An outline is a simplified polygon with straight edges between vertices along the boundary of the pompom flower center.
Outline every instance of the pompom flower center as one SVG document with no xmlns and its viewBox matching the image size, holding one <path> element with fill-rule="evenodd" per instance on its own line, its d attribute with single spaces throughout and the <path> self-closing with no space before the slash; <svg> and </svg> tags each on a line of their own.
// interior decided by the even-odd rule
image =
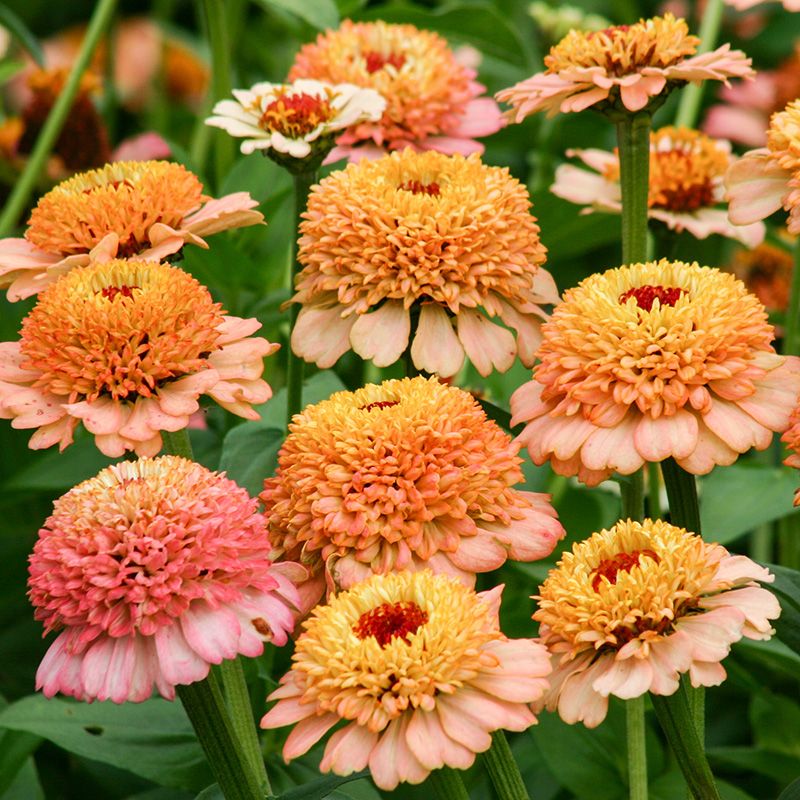
<svg viewBox="0 0 800 800">
<path fill-rule="evenodd" d="M 68 255 L 90 252 L 109 232 L 118 234 L 120 242 L 117 255 L 122 258 L 130 258 L 150 246 L 149 229 L 158 222 L 177 229 L 185 216 L 203 203 L 202 185 L 196 176 L 178 164 L 159 161 L 142 162 L 116 162 L 99 169 L 83 173 L 63 182 L 42 197 L 32 212 L 25 236 L 31 243 L 47 252 Z"/>
<path fill-rule="evenodd" d="M 674 306 L 682 295 L 686 293 L 686 290 L 678 287 L 666 287 L 658 285 L 651 285 L 647 284 L 642 286 L 629 289 L 620 295 L 619 302 L 625 304 L 632 296 L 636 301 L 637 306 L 648 312 L 652 310 L 653 304 L 657 298 L 661 306 Z"/>
<path fill-rule="evenodd" d="M 800 100 L 795 100 L 786 107 L 783 111 L 773 114 L 768 131 L 768 139 L 767 144 L 770 151 L 777 159 L 783 168 L 793 171 L 800 170 Z"/>
<path fill-rule="evenodd" d="M 394 638 L 399 638 L 407 642 L 410 634 L 417 632 L 420 627 L 428 621 L 428 614 L 424 611 L 414 602 L 384 603 L 362 614 L 353 626 L 353 630 L 357 637 L 363 640 L 370 636 L 374 637 L 383 648 Z"/>
<path fill-rule="evenodd" d="M 368 412 L 374 409 L 381 409 L 390 408 L 398 405 L 400 401 L 374 401 L 364 406 L 360 407 L 360 410 L 368 411 Z"/>
<path fill-rule="evenodd" d="M 409 191 L 413 194 L 423 194 L 431 196 L 440 196 L 440 187 L 437 182 L 433 182 L 426 184 L 419 180 L 409 180 L 402 183 L 398 188 L 402 190 Z"/>
<path fill-rule="evenodd" d="M 602 583 L 604 577 L 610 584 L 616 584 L 617 580 L 617 575 L 620 571 L 625 572 L 629 572 L 632 567 L 639 564 L 641 555 L 648 556 L 657 562 L 660 560 L 657 554 L 649 549 L 637 550 L 630 553 L 620 553 L 603 560 L 593 572 L 592 587 L 596 592 Z"/>
<path fill-rule="evenodd" d="M 154 262 L 114 260 L 73 270 L 42 293 L 37 304 L 22 324 L 21 343 L 24 368 L 41 372 L 35 385 L 72 402 L 107 396 L 117 399 L 149 397 L 167 382 L 206 368 L 208 355 L 217 349 L 218 326 L 224 321 L 220 307 L 212 301 L 207 289 L 182 270 Z"/>
<path fill-rule="evenodd" d="M 316 128 L 332 119 L 335 115 L 331 102 L 333 98 L 332 93 L 325 97 L 305 93 L 283 94 L 268 105 L 261 116 L 260 125 L 266 130 L 275 131 L 291 139 L 300 139 L 313 132 Z"/>
<path fill-rule="evenodd" d="M 544 60 L 548 72 L 553 73 L 578 68 L 602 67 L 609 75 L 620 76 L 634 73 L 646 67 L 664 68 L 674 64 L 695 53 L 700 39 L 688 34 L 688 27 L 685 21 L 668 13 L 661 17 L 643 20 L 633 25 L 620 25 L 600 31 L 583 32 L 572 29 L 557 45 L 553 46 Z"/>
<path fill-rule="evenodd" d="M 400 70 L 406 62 L 406 57 L 400 53 L 390 53 L 387 55 L 373 51 L 368 51 L 364 56 L 366 68 L 368 73 L 372 74 L 384 68 L 388 65 L 392 67 L 396 70 Z"/>
</svg>

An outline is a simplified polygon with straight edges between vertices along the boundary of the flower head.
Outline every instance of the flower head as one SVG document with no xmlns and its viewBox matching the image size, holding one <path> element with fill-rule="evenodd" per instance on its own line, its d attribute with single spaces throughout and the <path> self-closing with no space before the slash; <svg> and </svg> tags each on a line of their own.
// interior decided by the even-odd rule
<svg viewBox="0 0 800 800">
<path fill-rule="evenodd" d="M 552 277 L 540 267 L 546 258 L 526 189 L 503 168 L 485 166 L 479 158 L 407 151 L 372 161 L 363 160 L 325 178 L 312 191 L 301 228 L 298 259 L 304 265 L 296 281 L 295 301 L 303 305 L 291 340 L 295 353 L 326 368 L 349 349 L 383 367 L 396 361 L 408 347 L 412 314 L 420 316 L 410 350 L 416 368 L 450 377 L 460 369 L 465 353 L 481 374 L 488 375 L 495 368 L 503 372 L 511 366 L 518 350 L 523 363 L 531 365 L 539 338 L 540 303 L 557 302 L 558 296 Z M 497 317 L 517 331 L 516 343 L 511 332 L 486 318 Z"/>
<path fill-rule="evenodd" d="M 679 232 L 685 230 L 701 240 L 714 233 L 737 239 L 752 248 L 763 240 L 766 228 L 760 223 L 739 227 L 728 222 L 726 209 L 718 207 L 724 196 L 723 177 L 732 160 L 730 144 L 726 141 L 712 139 L 701 133 L 685 128 L 665 127 L 651 133 L 648 216 Z M 559 197 L 586 206 L 584 214 L 594 210 L 621 213 L 620 168 L 618 154 L 596 149 L 567 151 L 567 156 L 578 156 L 593 172 L 570 165 L 558 166 L 551 191 Z"/>
<path fill-rule="evenodd" d="M 266 480 L 262 495 L 271 542 L 291 559 L 311 565 L 318 578 L 307 594 L 317 600 L 325 584 L 346 588 L 374 573 L 427 568 L 456 575 L 472 586 L 476 573 L 496 569 L 509 558 L 528 562 L 547 556 L 564 533 L 546 496 L 512 488 L 523 479 L 517 445 L 487 416 L 468 392 L 421 377 L 368 385 L 354 392 L 341 392 L 295 416 L 278 457 L 277 476 Z"/>
<path fill-rule="evenodd" d="M 636 112 L 651 106 L 677 85 L 711 79 L 727 82 L 730 77 L 749 77 L 754 74 L 750 60 L 740 51 L 731 51 L 727 44 L 709 53 L 694 56 L 700 40 L 689 34 L 686 22 L 669 13 L 630 25 L 615 26 L 601 31 L 570 31 L 545 57 L 546 70 L 498 93 L 496 98 L 515 107 L 509 114 L 516 123 L 535 112 L 545 110 L 551 116 L 558 112 L 578 112 L 594 105 L 600 110 Z"/>
<path fill-rule="evenodd" d="M 791 278 L 795 263 L 790 252 L 780 247 L 764 243 L 751 250 L 740 250 L 735 253 L 729 270 L 746 284 L 748 288 L 759 300 L 769 312 L 785 312 L 788 306 Z"/>
<path fill-rule="evenodd" d="M 299 160 L 315 159 L 320 162 L 333 146 L 333 134 L 351 126 L 379 120 L 387 102 L 375 91 L 344 82 L 333 85 L 315 80 L 300 79 L 291 84 L 258 83 L 248 90 L 234 90 L 235 100 L 223 100 L 214 105 L 213 116 L 207 119 L 207 124 L 221 128 L 234 136 L 243 137 L 241 152 L 248 154 L 261 149 L 278 160 L 284 156 Z"/>
<path fill-rule="evenodd" d="M 541 587 L 534 619 L 540 622 L 540 640 L 551 653 L 553 665 L 550 690 L 535 707 L 556 710 L 567 723 L 581 722 L 593 728 L 605 718 L 609 694 L 628 700 L 649 691 L 661 695 L 671 695 L 678 689 L 680 673 L 689 673 L 693 686 L 718 686 L 727 676 L 720 662 L 729 654 L 731 644 L 743 638 L 766 640 L 774 633 L 769 621 L 780 616 L 780 605 L 772 593 L 758 586 L 756 581 L 771 582 L 775 576 L 746 557 L 730 555 L 721 545 L 705 543 L 700 536 L 667 523 L 646 519 L 642 523 L 625 520 L 574 545 L 571 552 L 566 552 Z"/>
<path fill-rule="evenodd" d="M 215 200 L 202 195 L 202 185 L 195 175 L 181 165 L 162 161 L 118 162 L 73 177 L 61 183 L 41 198 L 32 212 L 24 238 L 0 239 L 0 288 L 8 287 L 8 299 L 14 301 L 36 293 L 74 267 L 115 257 L 159 260 L 177 252 L 187 243 L 208 247 L 202 236 L 262 222 L 264 216 L 252 209 L 258 204 L 244 191 Z"/>
<path fill-rule="evenodd" d="M 286 761 L 303 754 L 341 719 L 349 723 L 330 737 L 319 769 L 345 775 L 368 767 L 378 788 L 391 790 L 400 782 L 421 783 L 432 770 L 447 766 L 464 769 L 491 745 L 491 732 L 498 729 L 524 730 L 536 721 L 527 705 L 544 693 L 550 668 L 546 650 L 531 639 L 509 640 L 500 632 L 497 616 L 502 586 L 478 595 L 453 578 L 425 572 L 375 576 L 314 610 L 296 644 L 292 668 L 269 698 L 279 700 L 260 722 L 265 729 L 295 724 L 282 752 Z"/>
<path fill-rule="evenodd" d="M 730 464 L 750 448 L 766 449 L 774 431 L 785 431 L 800 390 L 800 359 L 775 355 L 771 344 L 774 334 L 761 305 L 732 274 L 688 263 L 663 261 L 625 266 L 590 276 L 568 292 L 542 330 L 544 338 L 533 380 L 516 391 L 511 400 L 513 423 L 528 422 L 520 438 L 537 464 L 549 460 L 556 471 L 594 485 L 615 471 L 630 475 L 644 464 L 672 457 L 691 474 L 706 474 L 717 464 Z"/>
<path fill-rule="evenodd" d="M 207 289 L 185 272 L 158 262 L 114 260 L 73 270 L 43 292 L 33 310 L 23 321 L 20 341 L 0 343 L 0 417 L 13 419 L 13 428 L 37 428 L 29 445 L 36 450 L 58 443 L 62 449 L 71 443 L 74 429 L 82 419 L 102 452 L 115 458 L 130 449 L 142 456 L 153 456 L 161 449 L 161 430 L 176 431 L 185 428 L 201 394 L 207 394 L 232 413 L 255 420 L 259 417 L 250 405 L 267 401 L 272 391 L 261 378 L 264 357 L 278 348 L 262 338 L 248 338 L 261 327 L 257 320 L 225 316 L 219 304 L 214 303 Z"/>
<path fill-rule="evenodd" d="M 459 63 L 444 39 L 432 32 L 418 29 L 411 25 L 388 24 L 382 21 L 354 23 L 346 19 L 338 29 L 321 34 L 316 41 L 301 48 L 289 75 L 290 81 L 302 78 L 338 83 L 348 83 L 377 90 L 387 101 L 382 117 L 357 125 L 339 137 L 335 156 L 350 156 L 354 161 L 364 155 L 373 157 L 385 150 L 401 150 L 409 146 L 417 149 L 466 154 L 483 152 L 483 146 L 474 138 L 492 134 L 503 126 L 497 103 L 482 94 L 484 87 L 474 81 L 475 71 Z"/>
<path fill-rule="evenodd" d="M 211 665 L 241 655 L 261 655 L 264 640 L 285 644 L 299 597 L 291 581 L 301 579 L 305 570 L 295 564 L 271 565 L 269 545 L 263 534 L 264 521 L 253 498 L 221 474 L 181 458 L 168 456 L 115 464 L 61 496 L 41 531 L 30 560 L 29 596 L 46 631 L 61 630 L 39 666 L 35 685 L 49 698 L 58 692 L 83 700 L 144 701 L 154 689 L 169 700 L 175 697 L 175 686 L 205 679 Z"/>
</svg>

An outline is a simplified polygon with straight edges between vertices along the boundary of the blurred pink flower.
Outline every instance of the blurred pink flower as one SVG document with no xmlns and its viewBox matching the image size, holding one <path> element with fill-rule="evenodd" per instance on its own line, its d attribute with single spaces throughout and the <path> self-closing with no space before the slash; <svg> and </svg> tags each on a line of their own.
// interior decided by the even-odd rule
<svg viewBox="0 0 800 800">
<path fill-rule="evenodd" d="M 758 6 L 763 5 L 772 0 L 723 0 L 726 4 L 740 11 L 749 9 Z M 800 0 L 782 0 L 783 6 L 787 11 L 795 12 L 800 11 Z"/>
</svg>

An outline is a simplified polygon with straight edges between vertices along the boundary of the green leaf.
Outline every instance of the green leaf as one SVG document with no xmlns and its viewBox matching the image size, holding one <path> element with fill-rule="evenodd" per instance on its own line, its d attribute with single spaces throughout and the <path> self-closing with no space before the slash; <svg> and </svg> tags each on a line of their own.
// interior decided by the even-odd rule
<svg viewBox="0 0 800 800">
<path fill-rule="evenodd" d="M 22 768 L 18 772 L 10 786 L 0 796 L 0 800 L 45 800 L 45 795 L 39 780 L 35 763 L 32 757 L 23 762 Z"/>
<path fill-rule="evenodd" d="M 331 0 L 256 0 L 257 3 L 267 10 L 277 10 L 289 12 L 319 30 L 323 30 L 327 28 L 336 28 L 339 23 L 339 13 L 336 3 Z"/>
<path fill-rule="evenodd" d="M 161 785 L 198 791 L 212 780 L 205 758 L 187 717 L 179 704 L 157 698 L 141 703 L 116 704 L 109 702 L 79 703 L 59 698 L 48 699 L 40 695 L 32 695 L 19 700 L 0 712 L 0 727 L 17 731 L 23 731 L 45 738 L 71 753 L 124 769 Z"/>
<path fill-rule="evenodd" d="M 707 749 L 707 754 L 712 765 L 716 770 L 720 767 L 726 768 L 739 772 L 746 770 L 757 773 L 783 784 L 800 774 L 800 760 L 791 756 L 762 749 L 744 746 L 739 747 L 712 747 Z"/>
<path fill-rule="evenodd" d="M 23 21 L 4 3 L 0 3 L 0 25 L 4 26 L 11 34 L 21 47 L 27 51 L 40 68 L 45 66 L 43 52 L 36 37 L 27 27 Z"/>
<path fill-rule="evenodd" d="M 221 789 L 216 782 L 202 791 L 196 796 L 195 800 L 225 800 L 224 796 Z"/>
<path fill-rule="evenodd" d="M 779 639 L 795 652 L 800 653 L 800 572 L 789 568 L 771 564 L 766 564 L 775 577 L 775 581 L 767 587 L 777 596 L 781 606 L 781 615 L 774 623 Z"/>
<path fill-rule="evenodd" d="M 753 697 L 750 706 L 750 719 L 754 734 L 755 744 L 761 749 L 775 753 L 780 753 L 800 759 L 800 740 L 797 736 L 800 726 L 800 705 L 788 696 L 775 694 L 765 689 Z"/>
<path fill-rule="evenodd" d="M 726 544 L 758 526 L 794 513 L 793 498 L 797 483 L 796 475 L 784 469 L 760 466 L 733 465 L 729 467 L 714 470 L 701 484 L 701 502 L 700 506 L 703 535 L 710 541 Z"/>
<path fill-rule="evenodd" d="M 800 800 L 800 778 L 798 778 L 782 791 L 777 800 Z"/>
<path fill-rule="evenodd" d="M 369 775 L 368 770 L 364 770 L 344 777 L 338 776 L 326 776 L 291 789 L 279 795 L 277 800 L 322 800 L 329 795 L 338 787 L 342 785 Z"/>
</svg>

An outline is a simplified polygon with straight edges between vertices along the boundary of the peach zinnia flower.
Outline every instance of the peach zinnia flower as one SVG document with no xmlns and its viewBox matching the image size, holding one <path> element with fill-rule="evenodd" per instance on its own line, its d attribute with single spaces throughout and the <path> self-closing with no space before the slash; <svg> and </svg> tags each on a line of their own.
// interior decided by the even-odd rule
<svg viewBox="0 0 800 800">
<path fill-rule="evenodd" d="M 314 610 L 296 644 L 292 668 L 281 680 L 281 686 L 269 696 L 279 701 L 260 721 L 264 729 L 294 724 L 282 753 L 287 761 L 303 754 L 342 719 L 349 724 L 334 733 L 327 743 L 319 770 L 344 775 L 369 767 L 377 787 L 392 790 L 401 782 L 422 783 L 432 770 L 447 766 L 466 770 L 491 744 L 491 732 L 502 728 L 522 732 L 537 721 L 526 704 L 538 700 L 546 689 L 550 666 L 545 648 L 530 639 L 508 640 L 499 629 L 498 616 L 502 586 L 477 594 L 449 576 L 436 576 L 427 571 L 375 576 Z"/>
<path fill-rule="evenodd" d="M 750 151 L 730 167 L 726 177 L 726 185 L 728 192 L 730 220 L 736 224 L 746 224 L 763 219 L 782 208 L 789 213 L 787 224 L 790 234 L 800 234 L 800 99 L 788 104 L 785 110 L 772 115 L 768 132 L 767 147 Z"/>
<path fill-rule="evenodd" d="M 532 365 L 540 338 L 538 317 L 546 316 L 538 304 L 558 302 L 558 294 L 551 276 L 541 266 L 546 256 L 526 188 L 504 168 L 484 166 L 476 154 L 467 158 L 407 150 L 375 161 L 364 160 L 326 178 L 312 190 L 302 224 L 298 258 L 304 266 L 296 281 L 295 301 L 303 305 L 292 335 L 293 352 L 321 367 L 330 367 L 348 348 L 383 367 L 399 359 L 410 343 L 412 360 L 418 369 L 451 377 L 461 368 L 465 353 L 482 375 L 509 369 L 518 350 L 524 364 Z M 511 332 L 486 318 L 495 316 L 517 331 L 516 343 Z M 411 320 L 418 316 L 418 324 L 412 337 Z"/>
<path fill-rule="evenodd" d="M 374 89 L 386 99 L 387 107 L 380 120 L 361 124 L 343 134 L 330 160 L 347 156 L 354 160 L 364 156 L 374 157 L 386 150 L 401 150 L 409 146 L 421 150 L 436 150 L 446 153 L 482 153 L 484 147 L 474 139 L 495 133 L 503 124 L 498 105 L 490 98 L 481 95 L 486 88 L 475 82 L 475 71 L 459 63 L 444 39 L 432 32 L 418 29 L 412 25 L 393 25 L 382 21 L 354 23 L 346 19 L 338 30 L 320 34 L 315 42 L 301 48 L 289 73 L 289 79 L 307 78 L 334 83 L 349 83 Z"/>
<path fill-rule="evenodd" d="M 156 459 L 117 463 L 77 486 L 55 502 L 53 513 L 40 531 L 30 562 L 29 593 L 37 619 L 44 623 L 46 631 L 61 630 L 37 670 L 36 685 L 48 698 L 59 692 L 81 700 L 144 701 L 155 687 L 162 696 L 173 700 L 176 686 L 205 679 L 211 665 L 241 654 L 252 657 L 262 654 L 264 640 L 283 645 L 292 629 L 298 597 L 292 581 L 302 578 L 305 571 L 297 564 L 273 565 L 256 501 L 232 481 L 190 461 L 169 455 Z"/>
<path fill-rule="evenodd" d="M 749 77 L 754 74 L 750 60 L 740 51 L 731 51 L 728 43 L 709 53 L 694 56 L 700 40 L 689 34 L 686 22 L 669 13 L 630 25 L 615 26 L 602 31 L 572 31 L 553 47 L 544 59 L 547 69 L 497 94 L 497 99 L 515 106 L 508 116 L 517 123 L 533 113 L 545 110 L 551 116 L 558 112 L 578 112 L 595 105 L 600 110 L 612 107 L 634 112 L 647 108 L 652 99 L 686 83 L 712 79 L 727 82 L 729 77 Z"/>
<path fill-rule="evenodd" d="M 185 428 L 201 394 L 209 395 L 230 412 L 251 419 L 260 418 L 250 405 L 265 402 L 271 395 L 270 387 L 261 379 L 264 358 L 279 346 L 249 335 L 262 327 L 257 320 L 226 316 L 204 287 L 182 270 L 157 262 L 114 260 L 73 270 L 42 293 L 36 305 L 23 322 L 20 341 L 0 343 L 0 418 L 12 418 L 14 428 L 36 429 L 29 446 L 37 450 L 59 443 L 61 450 L 71 443 L 74 429 L 80 421 L 94 434 L 97 447 L 105 454 L 116 458 L 131 449 L 141 456 L 154 456 L 162 446 L 160 431 L 175 431 Z"/>
<path fill-rule="evenodd" d="M 261 497 L 269 523 L 270 541 L 290 558 L 312 566 L 316 579 L 304 594 L 316 602 L 325 586 L 348 588 L 373 573 L 429 568 L 457 576 L 473 586 L 476 572 L 495 570 L 509 558 L 528 562 L 547 556 L 564 533 L 547 496 L 512 488 L 523 480 L 517 446 L 484 412 L 468 392 L 421 377 L 368 385 L 354 392 L 340 392 L 295 416 L 279 454 L 277 476 L 267 479 Z"/>
<path fill-rule="evenodd" d="M 732 274 L 694 264 L 663 260 L 626 266 L 590 276 L 568 292 L 543 329 L 544 338 L 533 380 L 519 388 L 511 398 L 513 423 L 528 423 L 519 438 L 538 465 L 549 459 L 555 471 L 594 485 L 615 471 L 629 475 L 646 463 L 673 457 L 684 470 L 704 475 L 717 464 L 727 465 L 752 447 L 761 450 L 769 446 L 773 431 L 784 432 L 800 392 L 800 358 L 776 355 L 770 343 L 775 335 L 762 305 Z"/>
<path fill-rule="evenodd" d="M 724 197 L 723 177 L 732 160 L 730 142 L 712 139 L 701 133 L 685 128 L 666 127 L 651 133 L 648 209 L 648 217 L 678 232 L 685 230 L 701 240 L 712 234 L 718 234 L 739 240 L 749 247 L 756 247 L 765 237 L 765 226 L 761 223 L 738 227 L 728 222 L 726 209 L 718 207 Z M 593 172 L 566 164 L 557 168 L 551 191 L 558 196 L 586 207 L 582 212 L 600 211 L 620 213 L 622 206 L 618 154 L 596 149 L 566 151 L 568 156 L 578 156 Z"/>
<path fill-rule="evenodd" d="M 705 543 L 700 536 L 667 523 L 645 519 L 642 523 L 625 520 L 574 545 L 571 552 L 566 552 L 541 587 L 534 619 L 540 622 L 540 641 L 551 651 L 553 667 L 548 694 L 534 706 L 557 711 L 566 723 L 582 722 L 588 727 L 596 727 L 606 716 L 609 694 L 628 700 L 649 691 L 659 695 L 672 695 L 678 688 L 680 674 L 688 672 L 693 686 L 713 686 L 722 683 L 727 675 L 720 661 L 728 655 L 731 645 L 743 638 L 768 640 L 774 632 L 769 621 L 780 616 L 780 606 L 775 596 L 756 582 L 772 582 L 775 576 L 748 558 L 729 554 L 722 545 Z"/>
<path fill-rule="evenodd" d="M 750 291 L 755 294 L 769 312 L 785 312 L 788 306 L 792 274 L 794 267 L 794 261 L 790 251 L 770 244 L 765 243 L 751 250 L 739 250 L 735 253 L 731 264 L 727 269 L 743 281 Z"/>
<path fill-rule="evenodd" d="M 41 198 L 32 212 L 24 238 L 0 239 L 0 288 L 8 287 L 8 300 L 15 301 L 36 293 L 74 267 L 115 257 L 159 260 L 176 253 L 188 242 L 207 248 L 203 237 L 225 230 L 263 222 L 261 213 L 252 209 L 258 204 L 245 192 L 234 193 L 215 200 L 203 195 L 201 182 L 182 165 L 160 161 L 140 162 L 119 162 L 75 176 L 61 183 Z"/>
</svg>

